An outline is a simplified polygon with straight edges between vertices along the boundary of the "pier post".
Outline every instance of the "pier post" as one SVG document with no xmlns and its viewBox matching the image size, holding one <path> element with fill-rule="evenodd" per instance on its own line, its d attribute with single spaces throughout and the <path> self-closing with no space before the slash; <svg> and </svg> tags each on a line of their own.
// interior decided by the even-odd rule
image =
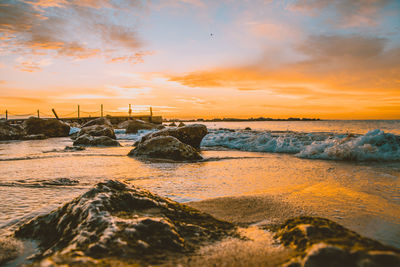
<svg viewBox="0 0 400 267">
<path fill-rule="evenodd" d="M 40 118 L 39 109 L 37 111 L 37 117 Z"/>
<path fill-rule="evenodd" d="M 80 105 L 78 105 L 78 109 L 77 114 L 79 115 L 77 115 L 79 120 L 80 116 Z"/>
<path fill-rule="evenodd" d="M 129 118 L 131 118 L 132 114 L 131 104 L 129 104 Z"/>
<path fill-rule="evenodd" d="M 101 117 L 103 117 L 103 104 L 101 104 Z"/>
<path fill-rule="evenodd" d="M 5 114 L 6 116 L 6 120 L 8 120 L 8 110 L 7 109 Z"/>
<path fill-rule="evenodd" d="M 152 107 L 150 107 L 150 115 L 152 118 L 153 114 Z"/>
<path fill-rule="evenodd" d="M 59 119 L 59 118 L 55 110 L 54 109 L 53 107 L 52 110 L 52 111 L 55 116 L 58 121 Z"/>
</svg>

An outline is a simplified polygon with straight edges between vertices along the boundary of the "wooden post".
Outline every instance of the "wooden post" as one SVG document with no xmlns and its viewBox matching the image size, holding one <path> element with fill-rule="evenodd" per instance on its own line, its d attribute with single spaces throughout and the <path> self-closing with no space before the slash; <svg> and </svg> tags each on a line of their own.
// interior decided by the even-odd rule
<svg viewBox="0 0 400 267">
<path fill-rule="evenodd" d="M 58 121 L 59 119 L 59 118 L 55 110 L 54 109 L 53 107 L 52 111 L 55 116 Z"/>
<path fill-rule="evenodd" d="M 131 118 L 132 114 L 131 104 L 129 104 L 129 118 Z"/>
<path fill-rule="evenodd" d="M 152 118 L 153 114 L 152 107 L 150 107 L 150 115 Z"/>
<path fill-rule="evenodd" d="M 78 105 L 78 114 L 77 112 L 78 116 L 78 120 L 80 117 L 80 105 Z"/>
<path fill-rule="evenodd" d="M 8 110 L 6 110 L 6 120 L 8 120 Z"/>
<path fill-rule="evenodd" d="M 101 104 L 101 117 L 103 117 L 103 104 Z"/>
<path fill-rule="evenodd" d="M 39 109 L 37 111 L 37 117 L 40 118 Z"/>
</svg>

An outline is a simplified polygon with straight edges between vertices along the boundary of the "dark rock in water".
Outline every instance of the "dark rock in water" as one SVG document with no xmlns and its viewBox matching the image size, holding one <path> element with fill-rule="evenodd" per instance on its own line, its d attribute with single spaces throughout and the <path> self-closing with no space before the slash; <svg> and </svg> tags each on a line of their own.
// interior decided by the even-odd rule
<svg viewBox="0 0 400 267">
<path fill-rule="evenodd" d="M 47 136 L 48 137 L 65 137 L 69 135 L 70 127 L 70 126 L 63 122 L 59 120 L 53 119 L 43 119 L 32 117 L 30 117 L 30 118 L 25 121 L 24 121 L 23 125 L 27 135 L 32 135 L 43 134 Z"/>
<path fill-rule="evenodd" d="M 116 139 L 115 133 L 112 127 L 105 125 L 93 125 L 91 126 L 83 127 L 80 131 L 77 136 L 78 137 L 85 135 L 96 136 L 107 136 L 113 139 Z"/>
<path fill-rule="evenodd" d="M 0 141 L 9 140 L 18 140 L 22 138 L 25 134 L 24 129 L 18 125 L 14 125 L 10 124 L 5 121 L 0 121 Z"/>
<path fill-rule="evenodd" d="M 141 139 L 140 143 L 155 137 L 160 136 L 172 136 L 176 138 L 180 141 L 193 147 L 196 149 L 200 149 L 200 144 L 203 138 L 208 132 L 206 126 L 201 124 L 195 124 L 176 128 L 169 128 L 161 130 L 157 132 L 151 133 L 145 136 Z"/>
<path fill-rule="evenodd" d="M 25 140 L 42 140 L 47 138 L 47 136 L 43 134 L 37 134 L 35 135 L 28 135 L 23 137 L 22 139 Z"/>
<path fill-rule="evenodd" d="M 276 233 L 275 237 L 279 239 L 285 246 L 290 246 L 299 252 L 300 256 L 298 263 L 305 267 L 346 266 L 400 266 L 400 251 L 396 249 L 382 244 L 377 241 L 364 237 L 334 222 L 327 219 L 315 217 L 300 217 L 291 219 L 275 229 Z M 382 255 L 376 257 L 373 255 Z M 295 265 L 295 262 L 290 263 Z"/>
<path fill-rule="evenodd" d="M 121 146 L 118 141 L 107 136 L 93 136 L 86 134 L 80 136 L 73 142 L 73 146 Z"/>
<path fill-rule="evenodd" d="M 247 131 L 248 130 L 252 130 L 250 127 L 246 127 L 245 130 Z"/>
<path fill-rule="evenodd" d="M 59 178 L 55 179 L 42 182 L 43 185 L 48 185 L 63 186 L 67 186 L 79 184 L 79 182 L 80 181 L 67 178 Z"/>
<path fill-rule="evenodd" d="M 179 127 L 187 126 L 182 122 L 180 122 L 178 126 Z"/>
<path fill-rule="evenodd" d="M 229 223 L 220 221 L 207 214 L 141 189 L 130 187 L 118 181 L 109 181 L 98 184 L 91 190 L 60 208 L 46 215 L 38 217 L 20 227 L 15 233 L 16 238 L 37 239 L 40 251 L 36 256 L 36 263 L 53 263 L 57 265 L 78 263 L 82 264 L 87 263 L 94 265 L 102 264 L 105 266 L 114 260 L 120 263 L 129 264 L 156 264 L 170 257 L 193 251 L 203 244 L 218 240 L 224 237 L 235 235 L 235 228 Z"/>
<path fill-rule="evenodd" d="M 64 149 L 64 151 L 74 152 L 75 151 L 81 151 L 86 150 L 86 148 L 81 146 L 66 146 Z"/>
<path fill-rule="evenodd" d="M 158 127 L 157 125 L 140 120 L 132 119 L 134 120 L 128 120 L 119 124 L 117 128 L 126 129 L 126 133 L 136 133 L 140 130 L 148 130 L 157 129 Z"/>
<path fill-rule="evenodd" d="M 169 159 L 179 161 L 186 161 L 201 160 L 202 156 L 198 152 L 198 151 L 191 146 L 180 142 L 177 138 L 170 136 L 159 136 L 149 139 L 144 142 L 140 142 L 136 148 L 130 151 L 128 155 L 133 156 L 148 158 Z"/>
<path fill-rule="evenodd" d="M 87 127 L 95 125 L 104 125 L 112 128 L 113 126 L 111 122 L 106 118 L 102 117 L 99 118 L 95 119 L 94 119 L 82 125 L 82 129 L 83 127 Z"/>
<path fill-rule="evenodd" d="M 175 122 L 173 122 L 168 125 L 169 126 L 176 127 L 177 126 Z"/>
</svg>

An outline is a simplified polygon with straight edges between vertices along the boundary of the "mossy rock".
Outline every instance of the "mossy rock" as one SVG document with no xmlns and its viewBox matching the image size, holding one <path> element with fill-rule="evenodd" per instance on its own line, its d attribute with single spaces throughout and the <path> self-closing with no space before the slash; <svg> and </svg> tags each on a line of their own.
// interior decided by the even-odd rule
<svg viewBox="0 0 400 267">
<path fill-rule="evenodd" d="M 201 245 L 219 240 L 224 237 L 237 235 L 232 224 L 218 220 L 209 215 L 194 209 L 135 187 L 130 187 L 123 183 L 113 180 L 98 184 L 88 192 L 50 213 L 36 218 L 21 227 L 15 232 L 15 236 L 19 238 L 38 240 L 40 251 L 36 256 L 37 260 L 57 262 L 59 264 L 79 265 L 83 260 L 91 264 L 100 260 L 104 262 L 117 260 L 132 264 L 156 264 L 176 255 L 181 255 L 192 252 Z"/>
<path fill-rule="evenodd" d="M 272 228 L 275 233 L 275 237 L 284 245 L 290 247 L 296 251 L 298 258 L 293 259 L 287 266 L 325 266 L 392 266 L 400 266 L 400 252 L 398 249 L 384 245 L 377 241 L 360 235 L 328 219 L 316 217 L 304 217 L 291 218 L 281 225 Z"/>
</svg>

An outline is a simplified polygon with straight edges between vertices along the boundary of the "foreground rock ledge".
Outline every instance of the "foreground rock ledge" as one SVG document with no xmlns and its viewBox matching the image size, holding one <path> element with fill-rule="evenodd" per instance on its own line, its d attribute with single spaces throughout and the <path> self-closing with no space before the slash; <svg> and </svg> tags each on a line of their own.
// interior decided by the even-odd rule
<svg viewBox="0 0 400 267">
<path fill-rule="evenodd" d="M 384 245 L 374 240 L 362 236 L 334 222 L 324 218 L 303 216 L 287 220 L 285 223 L 272 229 L 275 233 L 275 238 L 281 241 L 283 245 L 290 247 L 298 252 L 298 257 L 294 258 L 286 265 L 292 267 L 305 267 L 348 266 L 378 267 L 393 266 L 400 267 L 400 250 Z"/>
<path fill-rule="evenodd" d="M 40 251 L 36 256 L 36 262 L 59 264 L 90 264 L 102 264 L 113 259 L 126 263 L 155 264 L 165 260 L 174 255 L 191 252 L 203 244 L 218 240 L 224 237 L 233 235 L 235 229 L 232 224 L 220 221 L 209 215 L 168 199 L 162 198 L 147 191 L 133 187 L 129 187 L 123 183 L 111 180 L 104 183 L 97 184 L 94 188 L 55 211 L 43 216 L 38 217 L 18 229 L 15 233 L 16 238 L 38 239 Z"/>
</svg>

